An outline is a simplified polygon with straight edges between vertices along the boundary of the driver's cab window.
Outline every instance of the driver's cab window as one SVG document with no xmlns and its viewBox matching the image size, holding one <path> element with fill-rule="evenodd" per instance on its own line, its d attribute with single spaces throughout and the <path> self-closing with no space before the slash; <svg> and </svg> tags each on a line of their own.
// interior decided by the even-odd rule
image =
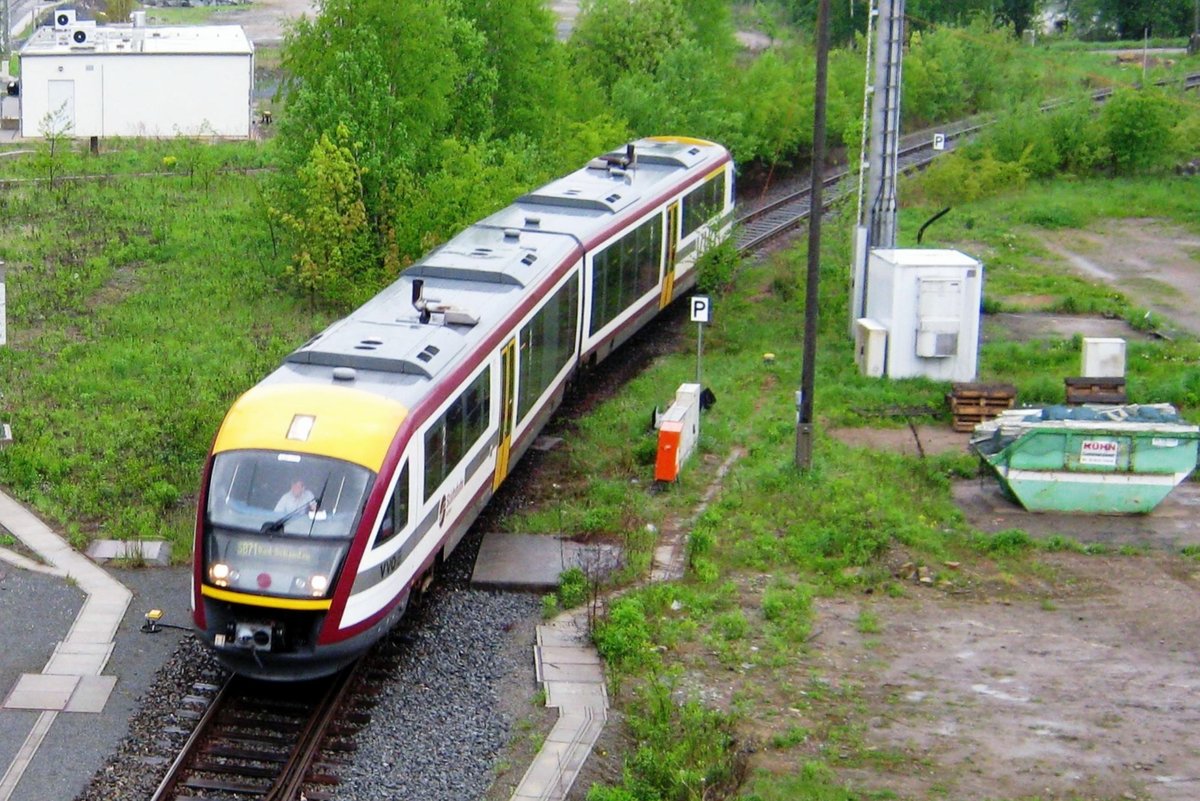
<svg viewBox="0 0 1200 801">
<path fill-rule="evenodd" d="M 409 517 L 409 470 L 407 461 L 402 468 L 395 490 L 385 506 L 385 514 L 375 538 L 375 547 L 379 547 L 390 540 L 407 525 Z"/>
</svg>

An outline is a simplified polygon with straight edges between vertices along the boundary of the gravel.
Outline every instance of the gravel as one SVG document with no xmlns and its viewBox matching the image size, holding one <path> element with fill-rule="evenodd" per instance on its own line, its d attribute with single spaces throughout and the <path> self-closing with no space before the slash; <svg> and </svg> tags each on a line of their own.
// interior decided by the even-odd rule
<svg viewBox="0 0 1200 801">
<path fill-rule="evenodd" d="M 540 597 L 530 594 L 485 592 L 468 589 L 469 576 L 481 534 L 466 538 L 419 608 L 413 609 L 391 635 L 398 648 L 394 675 L 380 694 L 370 722 L 359 734 L 351 765 L 340 773 L 343 783 L 336 790 L 338 801 L 371 801 L 400 798 L 455 801 L 481 798 L 492 783 L 498 761 L 536 689 L 532 653 L 534 629 L 540 618 Z M 129 733 L 77 801 L 143 801 L 150 796 L 192 728 L 198 708 L 187 700 L 197 684 L 220 684 L 226 671 L 188 634 L 153 679 L 129 725 Z"/>
<path fill-rule="evenodd" d="M 481 592 L 451 586 L 435 591 L 418 614 L 396 634 L 405 640 L 394 678 L 372 711 L 372 721 L 359 736 L 354 768 L 343 775 L 337 796 L 351 801 L 381 801 L 402 798 L 453 801 L 482 797 L 492 782 L 498 755 L 510 739 L 516 711 L 533 695 L 532 625 L 540 611 L 539 599 L 534 595 Z"/>
</svg>

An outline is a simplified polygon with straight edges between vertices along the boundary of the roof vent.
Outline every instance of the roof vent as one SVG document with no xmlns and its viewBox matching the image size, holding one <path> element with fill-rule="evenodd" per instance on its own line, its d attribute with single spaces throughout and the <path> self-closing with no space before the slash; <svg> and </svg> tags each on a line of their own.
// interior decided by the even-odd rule
<svg viewBox="0 0 1200 801">
<path fill-rule="evenodd" d="M 537 259 L 537 255 L 533 253 L 527 253 L 521 260 L 522 263 L 528 266 L 533 264 Z"/>
<path fill-rule="evenodd" d="M 332 374 L 335 381 L 353 381 L 356 377 L 356 372 L 355 368 L 342 366 L 343 367 L 334 367 Z"/>
<path fill-rule="evenodd" d="M 518 229 L 512 228 L 505 228 L 504 231 L 504 236 L 505 240 L 519 240 L 520 232 Z"/>
<path fill-rule="evenodd" d="M 541 223 L 541 219 L 540 216 L 534 215 L 526 215 L 525 222 L 526 227 L 535 228 L 539 227 Z"/>
</svg>

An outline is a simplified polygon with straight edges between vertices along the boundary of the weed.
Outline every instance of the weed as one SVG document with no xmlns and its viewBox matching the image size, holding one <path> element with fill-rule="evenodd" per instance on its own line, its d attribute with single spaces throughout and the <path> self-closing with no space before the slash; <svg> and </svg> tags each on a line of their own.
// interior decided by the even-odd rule
<svg viewBox="0 0 1200 801">
<path fill-rule="evenodd" d="M 557 592 L 557 599 L 563 609 L 570 609 L 582 605 L 588 598 L 588 577 L 580 567 L 572 566 L 560 574 Z"/>
<path fill-rule="evenodd" d="M 857 631 L 862 634 L 875 634 L 881 631 L 880 623 L 877 615 L 872 611 L 868 609 L 864 609 L 859 612 L 856 624 Z"/>
</svg>

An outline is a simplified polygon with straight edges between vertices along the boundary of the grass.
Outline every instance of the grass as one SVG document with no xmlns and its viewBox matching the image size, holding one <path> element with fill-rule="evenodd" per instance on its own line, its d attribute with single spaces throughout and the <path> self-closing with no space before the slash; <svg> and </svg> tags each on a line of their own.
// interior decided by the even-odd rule
<svg viewBox="0 0 1200 801">
<path fill-rule="evenodd" d="M 151 25 L 200 25 L 217 23 L 220 19 L 214 19 L 222 7 L 215 5 L 199 5 L 191 7 L 175 6 L 170 7 L 162 6 L 146 8 L 147 14 L 147 23 Z"/>
<path fill-rule="evenodd" d="M 77 547 L 94 537 L 169 540 L 175 554 L 188 554 L 200 468 L 213 433 L 231 402 L 326 320 L 277 288 L 283 257 L 273 252 L 271 232 L 261 210 L 259 176 L 220 171 L 254 156 L 240 146 L 210 146 L 178 142 L 142 148 L 120 146 L 95 161 L 71 154 L 67 167 L 112 176 L 103 180 L 59 183 L 52 189 L 36 181 L 9 191 L 1 199 L 0 241 L 7 266 L 9 346 L 0 352 L 0 382 L 5 388 L 0 414 L 14 429 L 14 442 L 0 454 L 0 482 L 64 530 Z M 150 167 L 166 152 L 178 153 L 185 164 L 204 160 L 203 168 L 139 178 L 121 174 Z M 12 175 L 37 175 L 36 158 L 17 157 L 0 165 Z"/>
</svg>

